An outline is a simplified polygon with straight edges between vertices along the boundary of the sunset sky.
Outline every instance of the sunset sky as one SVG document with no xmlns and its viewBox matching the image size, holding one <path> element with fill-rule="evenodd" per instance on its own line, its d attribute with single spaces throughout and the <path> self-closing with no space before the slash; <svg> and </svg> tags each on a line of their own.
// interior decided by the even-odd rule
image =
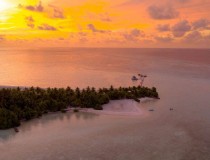
<svg viewBox="0 0 210 160">
<path fill-rule="evenodd" d="M 149 48 L 158 47 L 183 47 L 210 48 L 210 0 L 44 0 L 40 1 L 34 0 L 0 0 L 0 47 L 27 47 L 31 46 L 50 47 L 134 47 L 145 47 Z"/>
</svg>

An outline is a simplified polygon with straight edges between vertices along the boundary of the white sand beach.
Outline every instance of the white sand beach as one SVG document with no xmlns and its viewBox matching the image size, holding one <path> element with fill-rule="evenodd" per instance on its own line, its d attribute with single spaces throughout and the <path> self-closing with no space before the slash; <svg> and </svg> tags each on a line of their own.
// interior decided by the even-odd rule
<svg viewBox="0 0 210 160">
<path fill-rule="evenodd" d="M 89 109 L 85 110 L 88 112 L 100 114 L 118 115 L 124 115 L 137 116 L 142 114 L 142 112 L 140 108 L 139 109 L 140 105 L 140 104 L 133 100 L 124 99 L 126 100 L 114 100 L 110 101 L 110 103 L 103 105 L 103 110 L 99 110 Z"/>
</svg>

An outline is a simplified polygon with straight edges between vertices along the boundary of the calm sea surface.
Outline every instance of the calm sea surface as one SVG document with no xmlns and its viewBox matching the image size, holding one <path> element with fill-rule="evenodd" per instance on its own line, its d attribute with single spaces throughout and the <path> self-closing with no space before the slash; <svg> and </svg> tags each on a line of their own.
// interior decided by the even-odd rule
<svg viewBox="0 0 210 160">
<path fill-rule="evenodd" d="M 55 49 L 22 50 L 0 49 L 0 86 L 29 86 L 52 87 L 63 87 L 70 86 L 74 88 L 92 86 L 97 87 L 122 86 L 139 85 L 130 80 L 132 76 L 141 73 L 149 75 L 144 84 L 149 87 L 154 86 L 158 89 L 161 99 L 153 101 L 142 102 L 138 105 L 144 114 L 139 116 L 123 116 L 85 113 L 50 114 L 23 124 L 20 128 L 20 132 L 16 134 L 13 129 L 4 131 L 0 131 L 0 160 L 114 160 L 210 160 L 210 154 L 210 50 L 204 49 L 87 49 L 83 48 L 79 49 L 71 49 L 65 48 Z M 156 112 L 148 112 L 149 108 L 154 108 Z M 175 111 L 168 111 L 172 106 Z"/>
</svg>

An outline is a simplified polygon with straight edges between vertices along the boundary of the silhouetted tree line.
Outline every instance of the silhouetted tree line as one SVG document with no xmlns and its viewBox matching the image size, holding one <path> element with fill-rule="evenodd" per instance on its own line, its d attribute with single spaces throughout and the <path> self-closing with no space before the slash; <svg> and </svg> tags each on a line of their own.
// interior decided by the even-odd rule
<svg viewBox="0 0 210 160">
<path fill-rule="evenodd" d="M 20 124 L 21 120 L 29 120 L 34 118 L 39 117 L 46 113 L 51 112 L 61 111 L 65 110 L 68 106 L 75 107 L 89 108 L 93 108 L 97 110 L 103 110 L 102 105 L 109 103 L 110 100 L 129 99 L 133 99 L 139 102 L 138 98 L 147 97 L 151 97 L 158 98 L 158 94 L 155 88 L 140 87 L 116 88 L 112 86 L 109 88 L 101 88 L 97 90 L 94 88 L 87 87 L 86 89 L 81 89 L 77 88 L 72 90 L 69 86 L 66 89 L 62 88 L 53 88 L 43 89 L 38 87 L 34 88 L 35 87 L 20 89 L 22 88 L 6 88 L 0 89 L 0 129 L 5 129 L 21 125 Z"/>
</svg>

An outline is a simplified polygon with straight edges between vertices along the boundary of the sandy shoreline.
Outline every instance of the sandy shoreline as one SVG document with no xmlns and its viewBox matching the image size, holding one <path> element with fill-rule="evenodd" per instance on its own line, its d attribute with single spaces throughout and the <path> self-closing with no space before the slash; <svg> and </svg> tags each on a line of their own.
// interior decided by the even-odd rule
<svg viewBox="0 0 210 160">
<path fill-rule="evenodd" d="M 86 112 L 98 114 L 115 115 L 133 116 L 138 116 L 143 114 L 143 110 L 140 109 L 140 103 L 137 103 L 136 101 L 128 99 L 123 99 L 125 100 L 112 100 L 107 104 L 103 105 L 103 110 L 95 110 L 91 108 L 79 110 L 82 112 Z M 148 101 L 155 100 L 152 98 L 142 98 L 139 100 L 143 103 L 147 102 Z"/>
<path fill-rule="evenodd" d="M 110 102 L 110 103 L 103 105 L 103 110 L 99 110 L 89 109 L 88 108 L 86 112 L 89 112 L 99 114 L 117 115 L 127 115 L 134 116 L 141 115 L 142 113 L 139 107 L 138 108 L 139 103 L 138 103 L 133 100 L 113 100 L 111 101 Z"/>
</svg>

